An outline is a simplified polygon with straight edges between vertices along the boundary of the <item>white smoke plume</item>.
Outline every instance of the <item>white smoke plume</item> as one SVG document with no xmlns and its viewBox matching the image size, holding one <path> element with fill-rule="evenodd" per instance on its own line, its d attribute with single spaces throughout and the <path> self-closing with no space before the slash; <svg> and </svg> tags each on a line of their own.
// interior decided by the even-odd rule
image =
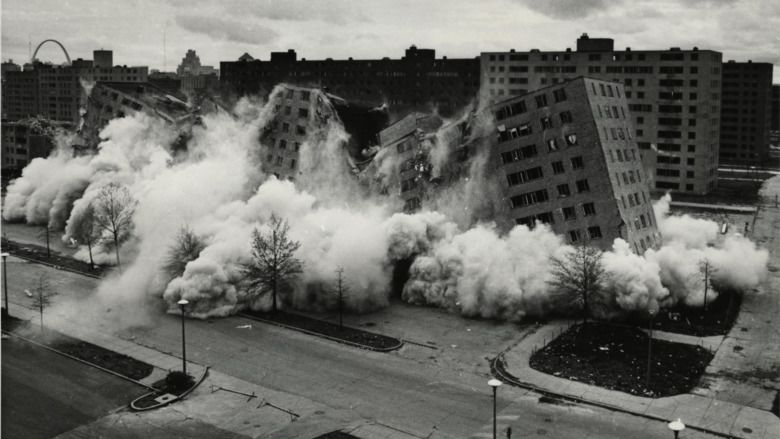
<svg viewBox="0 0 780 439">
<path fill-rule="evenodd" d="M 396 200 L 369 195 L 349 173 L 343 145 L 347 135 L 335 120 L 312 132 L 301 148 L 299 176 L 294 183 L 265 176 L 258 161 L 258 135 L 273 115 L 273 106 L 243 100 L 230 115 L 224 112 L 204 115 L 202 125 L 194 127 L 185 152 L 175 154 L 170 147 L 179 132 L 153 118 L 139 114 L 112 121 L 101 133 L 103 140 L 95 156 L 75 157 L 62 147 L 47 159 L 34 160 L 20 178 L 10 185 L 3 214 L 6 219 L 66 224 L 64 236 L 69 237 L 85 208 L 104 185 L 115 182 L 126 186 L 137 201 L 132 239 L 123 247 L 126 270 L 104 281 L 94 297 L 101 308 L 121 309 L 121 319 L 163 299 L 170 311 L 182 296 L 191 302 L 190 314 L 202 318 L 228 315 L 246 307 L 269 309 L 269 295 L 256 297 L 245 291 L 241 266 L 249 261 L 252 229 L 265 229 L 272 213 L 289 220 L 291 238 L 302 242 L 298 255 L 305 270 L 284 306 L 314 309 L 334 307 L 335 297 L 332 288 L 336 270 L 343 267 L 349 290 L 345 298 L 347 308 L 361 313 L 388 305 L 393 267 L 397 261 L 414 259 L 402 295 L 409 302 L 443 307 L 468 316 L 516 321 L 527 315 L 542 315 L 559 310 L 558 296 L 551 291 L 550 257 L 561 257 L 573 249 L 543 224 L 533 229 L 517 225 L 508 232 L 490 222 L 473 223 L 490 215 L 489 208 L 461 215 L 444 208 L 425 208 L 417 214 L 394 214 Z M 714 267 L 713 284 L 720 288 L 753 289 L 764 278 L 768 253 L 740 235 L 720 236 L 715 222 L 670 215 L 668 196 L 656 205 L 657 222 L 665 242 L 661 248 L 637 255 L 619 238 L 603 258 L 610 304 L 617 312 L 654 310 L 681 302 L 700 305 L 704 291 L 698 263 L 706 257 Z M 489 178 L 483 174 L 487 157 L 478 147 L 462 179 L 446 197 L 448 205 L 478 209 Z M 186 224 L 205 244 L 204 250 L 173 280 L 160 269 L 181 225 Z M 99 260 L 107 260 L 109 252 L 99 252 Z"/>
</svg>

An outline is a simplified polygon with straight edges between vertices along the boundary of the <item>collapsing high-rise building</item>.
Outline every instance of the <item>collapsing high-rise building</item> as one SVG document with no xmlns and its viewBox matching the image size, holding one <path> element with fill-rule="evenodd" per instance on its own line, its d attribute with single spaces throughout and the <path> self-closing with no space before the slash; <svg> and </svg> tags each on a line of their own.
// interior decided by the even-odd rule
<svg viewBox="0 0 780 439">
<path fill-rule="evenodd" d="M 500 201 L 491 211 L 493 221 L 504 231 L 519 223 L 533 228 L 537 222 L 545 223 L 572 243 L 589 243 L 604 248 L 609 247 L 615 238 L 623 238 L 638 252 L 660 244 L 652 208 L 647 175 L 643 169 L 623 85 L 618 83 L 579 77 L 573 80 L 507 99 L 443 127 L 437 118 L 414 113 L 381 132 L 382 148 L 375 156 L 378 163 L 393 155 L 391 168 L 380 163 L 366 169 L 370 174 L 366 179 L 383 181 L 382 190 L 401 196 L 408 211 L 430 204 L 441 189 L 473 174 L 473 161 L 483 158 L 482 173 L 499 194 L 484 194 L 485 199 L 495 198 Z M 382 175 L 389 168 L 395 169 L 394 175 Z M 441 160 L 444 149 L 448 150 L 446 163 Z M 481 121 L 490 120 L 490 131 Z"/>
</svg>

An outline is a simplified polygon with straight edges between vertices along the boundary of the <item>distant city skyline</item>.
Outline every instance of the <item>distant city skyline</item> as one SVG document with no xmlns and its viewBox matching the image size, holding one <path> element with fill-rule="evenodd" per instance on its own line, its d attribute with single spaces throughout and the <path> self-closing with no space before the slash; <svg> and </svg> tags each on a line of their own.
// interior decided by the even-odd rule
<svg viewBox="0 0 780 439">
<path fill-rule="evenodd" d="M 634 50 L 699 47 L 723 52 L 723 60 L 769 62 L 780 67 L 780 3 L 772 0 L 665 0 L 647 1 L 563 0 L 546 2 L 526 0 L 488 0 L 479 2 L 456 0 L 420 3 L 408 0 L 394 2 L 333 0 L 311 1 L 230 0 L 219 2 L 200 0 L 131 0 L 119 3 L 76 0 L 57 2 L 50 0 L 7 0 L 2 3 L 2 58 L 24 64 L 37 44 L 47 38 L 57 39 L 65 45 L 72 58 L 91 58 L 93 49 L 113 49 L 115 63 L 121 65 L 146 65 L 153 69 L 174 71 L 188 49 L 196 50 L 203 64 L 218 66 L 220 61 L 236 60 L 244 51 L 259 59 L 268 59 L 269 52 L 296 49 L 300 58 L 370 59 L 386 56 L 399 59 L 409 45 L 436 49 L 438 57 L 473 57 L 484 51 L 516 49 L 562 50 L 573 46 L 577 37 L 585 31 L 592 36 L 614 38 L 616 50 L 631 46 Z M 41 49 L 38 59 L 60 63 L 65 59 L 54 44 Z M 774 83 L 780 83 L 780 69 L 775 68 Z"/>
</svg>

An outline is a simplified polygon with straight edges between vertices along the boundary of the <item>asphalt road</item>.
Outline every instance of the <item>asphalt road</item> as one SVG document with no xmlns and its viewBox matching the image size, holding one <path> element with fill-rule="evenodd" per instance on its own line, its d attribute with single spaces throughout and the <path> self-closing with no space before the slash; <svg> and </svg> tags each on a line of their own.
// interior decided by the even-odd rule
<svg viewBox="0 0 780 439">
<path fill-rule="evenodd" d="M 2 340 L 2 437 L 10 439 L 17 438 L 31 439 L 52 437 L 103 416 L 116 409 L 120 408 L 145 392 L 144 388 L 104 372 L 19 339 L 11 337 Z"/>
</svg>

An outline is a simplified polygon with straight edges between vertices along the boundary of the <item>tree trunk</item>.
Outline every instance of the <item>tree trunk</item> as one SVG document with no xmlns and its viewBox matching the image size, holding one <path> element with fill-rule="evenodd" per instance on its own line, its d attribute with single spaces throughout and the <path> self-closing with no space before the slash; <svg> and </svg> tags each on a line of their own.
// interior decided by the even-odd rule
<svg viewBox="0 0 780 439">
<path fill-rule="evenodd" d="M 273 275 L 272 286 L 272 310 L 275 314 L 277 311 L 277 281 L 276 274 L 274 271 Z"/>
<path fill-rule="evenodd" d="M 119 251 L 118 236 L 116 232 L 114 234 L 115 252 L 117 264 L 120 274 L 122 273 L 121 265 L 120 260 Z"/>
<path fill-rule="evenodd" d="M 588 303 L 588 296 L 587 292 L 583 292 L 583 325 L 586 325 L 588 321 L 589 308 Z"/>
<path fill-rule="evenodd" d="M 87 242 L 89 255 L 90 261 L 90 269 L 93 270 L 94 270 L 94 264 L 92 251 L 91 244 L 91 240 L 88 240 Z"/>
</svg>

